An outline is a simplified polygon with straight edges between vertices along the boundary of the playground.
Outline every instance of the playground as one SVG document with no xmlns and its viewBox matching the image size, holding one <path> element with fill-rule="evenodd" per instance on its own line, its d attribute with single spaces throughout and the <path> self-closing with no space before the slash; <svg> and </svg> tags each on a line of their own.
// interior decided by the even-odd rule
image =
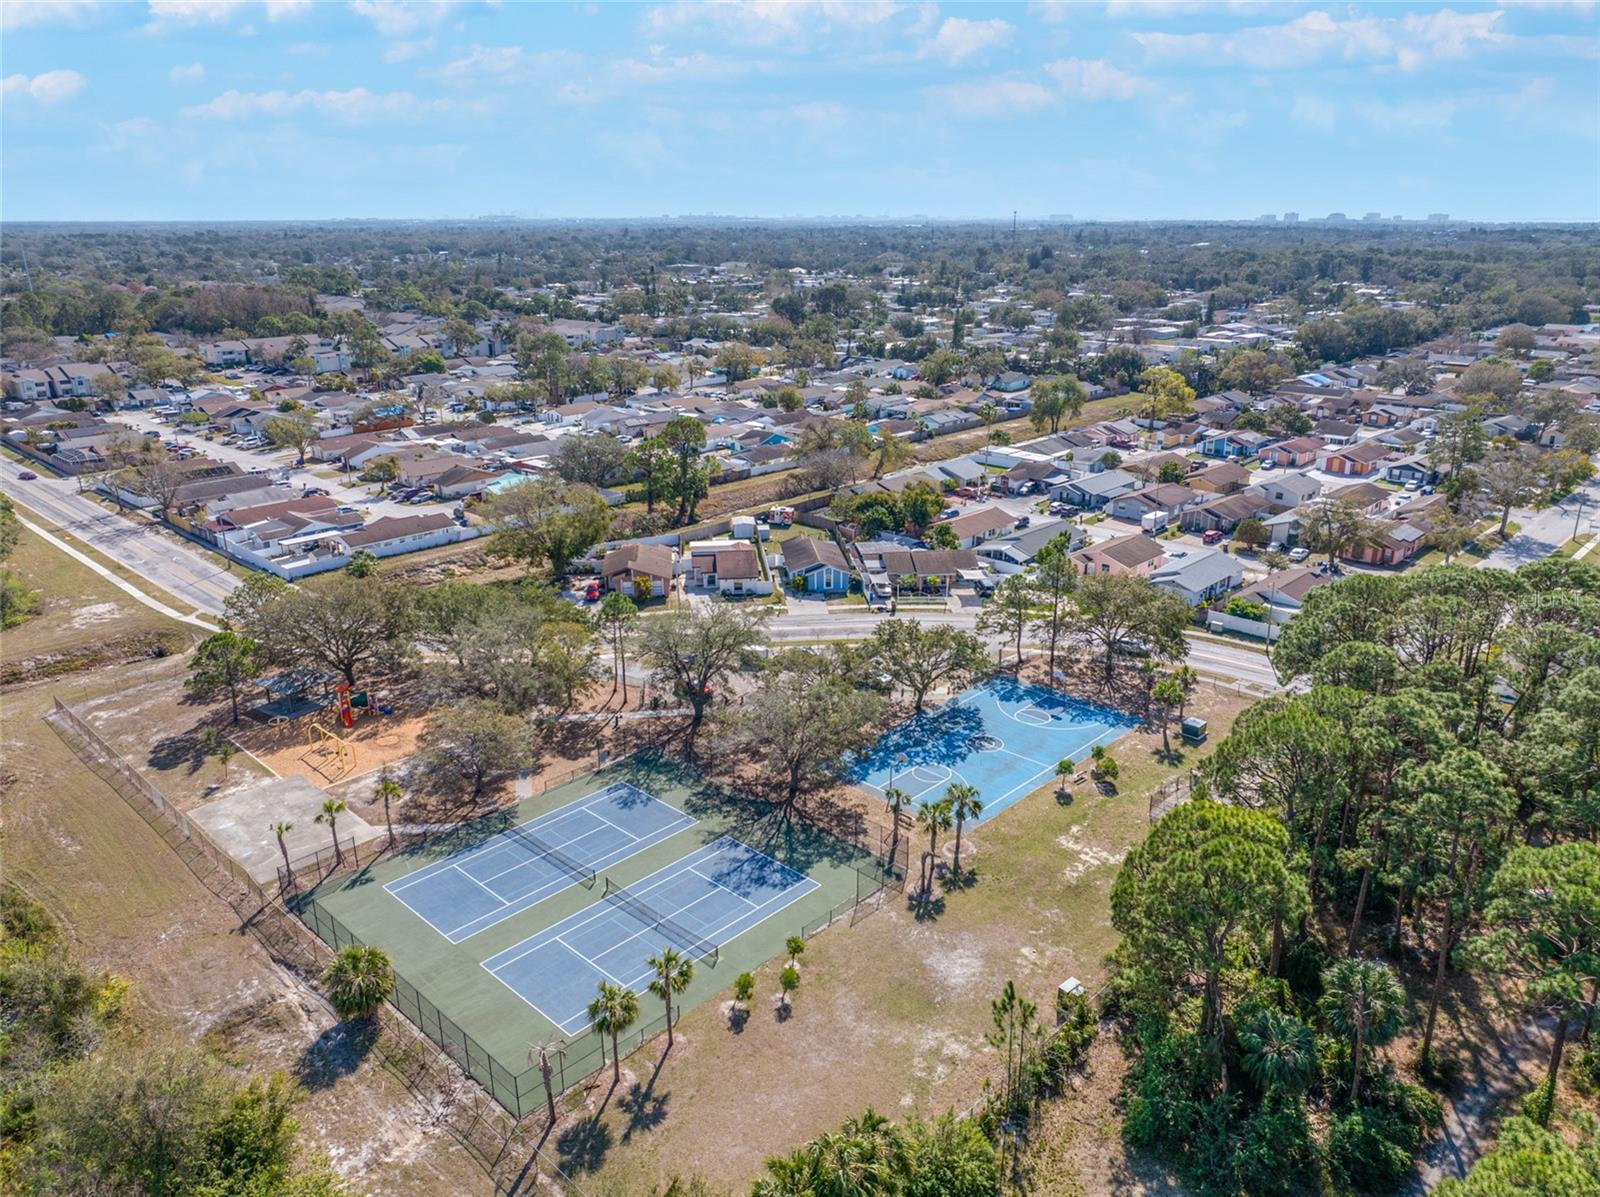
<svg viewBox="0 0 1600 1197">
<path fill-rule="evenodd" d="M 266 699 L 249 709 L 245 719 L 233 729 L 231 739 L 279 776 L 302 777 L 324 787 L 363 775 L 396 762 L 415 751 L 427 714 L 387 691 L 373 692 L 336 682 L 333 675 L 309 670 L 291 670 L 259 679 L 257 683 Z"/>
</svg>

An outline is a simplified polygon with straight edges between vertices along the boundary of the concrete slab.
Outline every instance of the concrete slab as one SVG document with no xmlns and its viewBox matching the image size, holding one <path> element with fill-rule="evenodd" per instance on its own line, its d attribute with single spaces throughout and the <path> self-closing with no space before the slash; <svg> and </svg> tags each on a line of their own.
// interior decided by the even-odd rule
<svg viewBox="0 0 1600 1197">
<path fill-rule="evenodd" d="M 298 776 L 265 780 L 241 792 L 209 802 L 188 813 L 220 847 L 242 865 L 253 879 L 263 884 L 275 882 L 282 859 L 271 826 L 285 820 L 294 825 L 284 838 L 292 859 L 332 845 L 327 827 L 314 821 L 328 795 L 309 781 Z M 384 829 L 372 826 L 349 810 L 338 817 L 337 828 L 342 844 L 354 839 L 358 846 L 385 835 Z"/>
</svg>

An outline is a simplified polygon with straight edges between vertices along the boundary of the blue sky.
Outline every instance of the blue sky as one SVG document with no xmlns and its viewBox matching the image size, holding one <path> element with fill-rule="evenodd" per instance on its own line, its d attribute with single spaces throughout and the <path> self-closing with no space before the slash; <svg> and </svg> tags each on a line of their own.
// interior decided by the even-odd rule
<svg viewBox="0 0 1600 1197">
<path fill-rule="evenodd" d="M 228 219 L 362 217 L 753 215 L 1024 217 L 1070 213 L 1085 218 L 1246 217 L 1283 210 L 1549 220 L 1600 219 L 1600 21 L 1593 4 L 1293 5 L 1266 3 L 1046 3 L 986 5 L 815 0 L 624 4 L 250 0 L 0 1 L 0 73 L 3 77 L 0 212 L 8 219 Z"/>
</svg>

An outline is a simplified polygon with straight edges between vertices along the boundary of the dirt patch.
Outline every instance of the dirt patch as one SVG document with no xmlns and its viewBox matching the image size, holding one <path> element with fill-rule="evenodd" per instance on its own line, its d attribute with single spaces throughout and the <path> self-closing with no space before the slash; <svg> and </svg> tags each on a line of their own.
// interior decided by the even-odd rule
<svg viewBox="0 0 1600 1197">
<path fill-rule="evenodd" d="M 0 686 L 8 687 L 129 662 L 167 657 L 187 650 L 192 638 L 177 630 L 168 632 L 150 632 L 127 635 L 104 640 L 90 639 L 71 648 L 0 662 Z M 103 623 L 120 618 L 122 612 L 115 610 L 97 621 Z M 73 627 L 85 630 L 86 637 L 93 637 L 95 631 L 73 619 Z"/>
</svg>

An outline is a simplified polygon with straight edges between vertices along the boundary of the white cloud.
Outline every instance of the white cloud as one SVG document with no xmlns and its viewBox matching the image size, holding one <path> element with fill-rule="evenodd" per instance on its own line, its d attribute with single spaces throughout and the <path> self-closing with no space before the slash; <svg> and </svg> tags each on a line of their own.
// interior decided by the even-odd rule
<svg viewBox="0 0 1600 1197">
<path fill-rule="evenodd" d="M 1128 100 L 1151 90 L 1153 85 L 1145 78 L 1124 71 L 1103 60 L 1063 59 L 1046 65 L 1046 71 L 1061 87 L 1067 95 L 1088 100 Z"/>
<path fill-rule="evenodd" d="M 76 70 L 53 70 L 32 77 L 17 72 L 3 79 L 3 95 L 7 98 L 29 98 L 42 105 L 54 105 L 71 99 L 83 90 L 88 80 Z"/>
<path fill-rule="evenodd" d="M 927 47 L 929 53 L 954 65 L 982 52 L 1009 44 L 1016 30 L 1010 23 L 999 19 L 978 21 L 952 17 L 944 21 Z"/>
<path fill-rule="evenodd" d="M 149 22 L 145 29 L 152 32 L 159 32 L 225 23 L 244 7 L 243 0 L 148 0 Z"/>
<path fill-rule="evenodd" d="M 1042 84 L 1027 80 L 1001 78 L 937 85 L 925 89 L 924 94 L 937 107 L 965 117 L 1011 116 L 1036 112 L 1057 103 L 1057 95 Z"/>
<path fill-rule="evenodd" d="M 311 0 L 264 0 L 269 20 L 275 22 L 299 17 L 311 9 Z"/>
<path fill-rule="evenodd" d="M 1028 14 L 1047 24 L 1064 24 L 1070 17 L 1074 8 L 1079 7 L 1073 0 L 1030 0 L 1027 7 Z"/>
<path fill-rule="evenodd" d="M 456 0 L 353 0 L 352 10 L 370 21 L 380 36 L 387 38 L 403 38 L 436 26 L 443 22 L 457 7 Z"/>
<path fill-rule="evenodd" d="M 243 92 L 230 89 L 205 104 L 184 108 L 183 116 L 233 121 L 260 117 L 278 119 L 309 115 L 350 123 L 408 117 L 424 111 L 442 109 L 442 102 L 422 103 L 411 92 L 373 93 L 363 87 L 348 90 Z"/>
<path fill-rule="evenodd" d="M 489 47 L 475 45 L 465 54 L 429 72 L 433 76 L 450 81 L 474 81 L 487 76 L 503 75 L 519 70 L 525 63 L 525 54 L 521 46 Z"/>
<path fill-rule="evenodd" d="M 83 19 L 102 7 L 100 0 L 6 0 L 0 7 L 0 29 L 8 31 L 34 26 L 58 23 L 81 24 Z"/>
<path fill-rule="evenodd" d="M 761 44 L 792 41 L 810 33 L 851 32 L 879 27 L 907 10 L 891 0 L 876 3 L 868 0 L 677 0 L 646 11 L 645 28 L 657 33 L 708 25 L 740 40 Z"/>
<path fill-rule="evenodd" d="M 204 64 L 196 62 L 191 64 L 172 67 L 169 71 L 169 78 L 175 82 L 189 82 L 202 80 L 206 74 Z"/>
<path fill-rule="evenodd" d="M 1197 33 L 1135 32 L 1131 36 L 1154 58 L 1191 62 L 1236 63 L 1259 69 L 1299 69 L 1330 59 L 1352 62 L 1391 62 L 1409 71 L 1435 60 L 1462 58 L 1478 49 L 1512 40 L 1498 29 L 1503 14 L 1500 10 L 1465 13 L 1443 8 L 1432 13 L 1408 13 L 1400 17 L 1355 16 L 1343 19 L 1324 11 L 1309 11 L 1283 24 L 1255 26 L 1224 33 Z"/>
</svg>

